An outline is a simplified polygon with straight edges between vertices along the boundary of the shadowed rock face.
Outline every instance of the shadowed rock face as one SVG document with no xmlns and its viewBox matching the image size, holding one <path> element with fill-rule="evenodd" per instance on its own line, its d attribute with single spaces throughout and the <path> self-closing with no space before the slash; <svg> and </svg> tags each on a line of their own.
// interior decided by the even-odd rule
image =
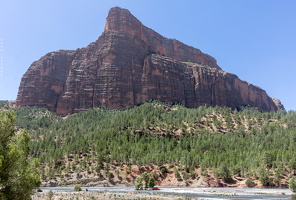
<svg viewBox="0 0 296 200">
<path fill-rule="evenodd" d="M 236 75 L 222 71 L 215 59 L 199 50 L 172 39 L 165 38 L 154 31 L 146 27 L 127 10 L 117 7 L 111 9 L 107 18 L 104 31 L 97 41 L 90 44 L 86 47 L 75 51 L 61 50 L 44 55 L 40 60 L 33 63 L 22 78 L 16 103 L 18 107 L 29 106 L 46 107 L 50 110 L 62 115 L 70 114 L 100 106 L 112 109 L 118 109 L 139 104 L 152 99 L 168 102 L 177 102 L 189 107 L 197 107 L 201 105 L 224 106 L 235 108 L 241 106 L 254 106 L 263 111 L 275 111 L 282 106 L 276 105 L 264 90 L 239 79 Z"/>
</svg>

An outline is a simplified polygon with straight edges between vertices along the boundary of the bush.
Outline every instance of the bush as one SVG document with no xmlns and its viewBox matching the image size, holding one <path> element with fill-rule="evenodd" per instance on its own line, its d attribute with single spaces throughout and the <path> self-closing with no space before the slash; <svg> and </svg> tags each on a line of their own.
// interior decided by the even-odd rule
<svg viewBox="0 0 296 200">
<path fill-rule="evenodd" d="M 292 192 L 296 193 L 296 180 L 294 178 L 290 178 L 288 181 L 289 187 Z"/>
<path fill-rule="evenodd" d="M 191 172 L 191 177 L 192 179 L 196 179 L 198 177 L 198 173 L 193 172 L 192 174 Z"/>
<path fill-rule="evenodd" d="M 160 170 L 162 174 L 168 173 L 169 171 L 166 167 L 162 167 Z"/>
<path fill-rule="evenodd" d="M 262 168 L 259 176 L 259 179 L 262 185 L 265 186 L 269 186 L 270 184 L 269 172 L 267 170 L 263 169 Z"/>
<path fill-rule="evenodd" d="M 65 185 L 65 182 L 61 181 L 58 183 L 58 187 L 59 186 Z"/>
<path fill-rule="evenodd" d="M 191 174 L 186 172 L 182 172 L 183 178 L 184 180 L 188 180 L 189 179 Z"/>
<path fill-rule="evenodd" d="M 180 179 L 181 177 L 179 172 L 177 168 L 175 166 L 173 170 L 174 171 L 175 177 L 175 178 Z"/>
<path fill-rule="evenodd" d="M 219 172 L 219 176 L 223 178 L 222 179 L 226 182 L 230 182 L 232 180 L 230 172 L 226 165 L 224 165 L 220 168 Z"/>
<path fill-rule="evenodd" d="M 248 178 L 245 183 L 247 186 L 247 187 L 251 187 L 251 188 L 255 186 L 256 185 L 252 179 Z"/>
<path fill-rule="evenodd" d="M 49 199 L 50 200 L 53 198 L 54 194 L 52 190 L 50 190 L 47 195 Z"/>
<path fill-rule="evenodd" d="M 150 173 L 145 172 L 141 174 L 142 175 L 136 178 L 135 186 L 136 190 L 143 189 L 143 184 L 145 188 L 145 189 L 154 187 L 155 185 L 154 178 L 152 174 Z"/>
<path fill-rule="evenodd" d="M 141 190 L 143 188 L 143 184 L 142 183 L 143 179 L 141 176 L 136 178 L 135 186 L 136 190 Z"/>
<path fill-rule="evenodd" d="M 75 185 L 74 190 L 75 191 L 82 191 L 81 186 L 79 185 Z"/>
</svg>

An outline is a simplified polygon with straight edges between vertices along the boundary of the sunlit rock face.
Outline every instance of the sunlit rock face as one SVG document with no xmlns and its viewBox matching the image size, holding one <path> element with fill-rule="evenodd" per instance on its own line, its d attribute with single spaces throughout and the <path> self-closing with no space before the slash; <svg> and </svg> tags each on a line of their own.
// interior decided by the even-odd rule
<svg viewBox="0 0 296 200">
<path fill-rule="evenodd" d="M 96 107 L 100 106 L 111 109 L 119 109 L 140 104 L 151 99 L 167 102 L 184 104 L 184 106 L 193 108 L 201 105 L 222 106 L 234 108 L 241 106 L 250 106 L 257 107 L 262 111 L 275 111 L 280 108 L 262 89 L 239 79 L 236 75 L 222 71 L 214 58 L 201 52 L 200 50 L 184 44 L 177 40 L 166 38 L 145 26 L 126 9 L 116 7 L 111 9 L 108 15 L 104 31 L 98 40 L 83 48 L 75 50 L 64 50 L 48 53 L 39 60 L 33 63 L 22 78 L 16 103 L 18 107 L 29 106 L 45 107 L 63 116 Z"/>
</svg>

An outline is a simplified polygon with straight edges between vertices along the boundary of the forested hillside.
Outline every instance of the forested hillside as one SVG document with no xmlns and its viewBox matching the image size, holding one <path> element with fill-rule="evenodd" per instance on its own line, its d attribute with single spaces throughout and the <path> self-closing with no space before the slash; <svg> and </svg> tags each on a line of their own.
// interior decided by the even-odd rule
<svg viewBox="0 0 296 200">
<path fill-rule="evenodd" d="M 296 167 L 296 111 L 259 112 L 254 108 L 241 108 L 237 110 L 232 110 L 228 108 L 202 106 L 195 109 L 189 109 L 179 105 L 169 105 L 157 102 L 149 102 L 133 108 L 122 110 L 108 110 L 99 108 L 83 112 L 62 118 L 44 109 L 36 108 L 20 108 L 15 110 L 17 117 L 17 126 L 27 129 L 31 136 L 31 156 L 39 158 L 41 165 L 40 172 L 45 184 L 62 184 L 85 183 L 103 181 L 110 183 L 132 184 L 138 174 L 144 171 L 152 172 L 158 184 L 178 185 L 178 181 L 188 185 L 192 185 L 201 179 L 210 185 L 233 183 L 247 180 L 254 184 L 268 186 L 285 186 L 287 179 L 295 175 Z M 175 180 L 168 183 L 169 178 Z"/>
</svg>

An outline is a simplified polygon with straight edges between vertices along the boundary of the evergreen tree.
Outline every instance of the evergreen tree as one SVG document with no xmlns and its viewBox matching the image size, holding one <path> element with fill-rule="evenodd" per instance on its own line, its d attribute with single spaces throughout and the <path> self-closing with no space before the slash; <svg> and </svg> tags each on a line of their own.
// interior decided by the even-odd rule
<svg viewBox="0 0 296 200">
<path fill-rule="evenodd" d="M 9 200 L 20 199 L 24 200 L 31 199 L 32 190 L 40 185 L 40 179 L 37 171 L 38 164 L 37 160 L 28 161 L 30 160 L 28 159 L 30 150 L 28 144 L 30 139 L 24 130 L 17 133 L 17 131 L 14 126 L 15 122 L 15 117 L 13 111 L 0 111 L 0 199 L 5 200 Z"/>
<path fill-rule="evenodd" d="M 222 177 L 225 182 L 230 182 L 232 180 L 230 172 L 227 166 L 226 165 L 222 165 L 222 167 L 221 167 L 219 175 Z"/>
<path fill-rule="evenodd" d="M 143 184 L 145 188 L 145 189 L 154 187 L 155 185 L 154 178 L 152 174 L 150 173 L 145 172 L 140 175 L 142 176 L 137 177 L 135 184 L 135 188 L 138 190 L 143 188 Z"/>
</svg>

